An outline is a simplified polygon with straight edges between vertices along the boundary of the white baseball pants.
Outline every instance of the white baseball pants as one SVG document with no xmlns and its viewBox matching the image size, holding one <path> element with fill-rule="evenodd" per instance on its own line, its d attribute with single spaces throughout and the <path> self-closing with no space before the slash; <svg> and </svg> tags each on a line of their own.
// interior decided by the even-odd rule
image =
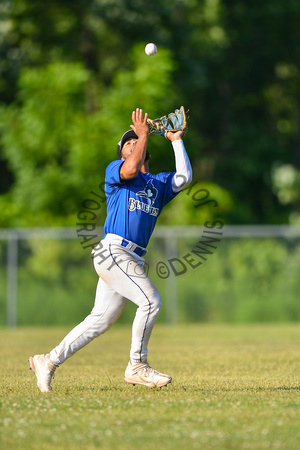
<svg viewBox="0 0 300 450">
<path fill-rule="evenodd" d="M 108 234 L 93 251 L 94 266 L 99 278 L 96 293 L 94 306 L 90 314 L 65 337 L 60 344 L 50 352 L 50 359 L 56 364 L 61 364 L 68 358 L 95 338 L 107 331 L 114 322 L 118 319 L 129 300 L 138 306 L 132 328 L 132 339 L 130 353 L 130 360 L 132 364 L 147 361 L 148 345 L 152 330 L 161 307 L 161 297 L 156 287 L 143 269 L 144 259 L 128 249 L 135 245 L 131 243 L 127 248 L 121 246 L 122 237 L 112 234 Z"/>
</svg>

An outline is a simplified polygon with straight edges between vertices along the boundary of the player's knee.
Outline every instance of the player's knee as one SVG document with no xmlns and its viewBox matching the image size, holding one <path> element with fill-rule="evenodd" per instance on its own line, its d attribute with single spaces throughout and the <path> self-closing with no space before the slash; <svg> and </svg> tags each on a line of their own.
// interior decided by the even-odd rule
<svg viewBox="0 0 300 450">
<path fill-rule="evenodd" d="M 160 311 L 162 304 L 162 299 L 160 294 L 157 290 L 156 301 L 156 305 L 157 309 L 159 309 Z"/>
<path fill-rule="evenodd" d="M 158 313 L 161 308 L 162 302 L 162 301 L 161 297 L 158 291 L 153 291 L 150 293 L 148 292 L 147 294 L 143 293 L 143 294 L 137 301 L 137 303 L 142 310 L 147 311 L 151 310 L 152 312 L 156 310 Z"/>
<path fill-rule="evenodd" d="M 156 311 L 158 315 L 162 305 L 162 299 L 160 294 L 157 289 L 153 294 L 150 299 L 150 305 L 149 305 L 152 310 L 152 311 Z"/>
</svg>

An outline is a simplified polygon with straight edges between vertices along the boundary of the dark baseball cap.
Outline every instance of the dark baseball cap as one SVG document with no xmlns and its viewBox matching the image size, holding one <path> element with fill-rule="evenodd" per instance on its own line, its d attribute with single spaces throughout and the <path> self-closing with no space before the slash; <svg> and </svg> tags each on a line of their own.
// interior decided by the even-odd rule
<svg viewBox="0 0 300 450">
<path fill-rule="evenodd" d="M 125 142 L 131 139 L 138 139 L 138 137 L 135 132 L 131 129 L 127 131 L 126 131 L 121 138 L 121 139 L 118 144 L 117 149 L 119 159 L 121 159 L 122 156 L 121 151 Z"/>
</svg>

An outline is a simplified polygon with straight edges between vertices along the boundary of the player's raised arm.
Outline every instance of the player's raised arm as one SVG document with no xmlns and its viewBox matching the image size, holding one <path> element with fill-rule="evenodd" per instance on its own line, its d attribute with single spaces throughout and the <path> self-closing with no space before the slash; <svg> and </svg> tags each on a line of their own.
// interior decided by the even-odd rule
<svg viewBox="0 0 300 450">
<path fill-rule="evenodd" d="M 166 138 L 170 140 L 172 144 L 174 151 L 175 156 L 176 172 L 173 178 L 172 183 L 172 189 L 175 194 L 185 188 L 192 180 L 192 169 L 190 161 L 185 149 L 185 147 L 182 139 L 183 137 L 183 131 L 181 130 L 176 132 L 166 132 Z"/>
<path fill-rule="evenodd" d="M 130 126 L 134 132 L 138 137 L 138 139 L 132 139 L 126 142 L 121 150 L 122 152 L 122 158 L 124 161 L 120 168 L 120 180 L 126 180 L 131 179 L 137 176 L 145 162 L 147 147 L 149 132 L 149 128 L 147 122 L 148 115 L 146 112 L 143 118 L 143 110 L 138 108 L 132 112 L 132 117 L 133 125 Z"/>
</svg>

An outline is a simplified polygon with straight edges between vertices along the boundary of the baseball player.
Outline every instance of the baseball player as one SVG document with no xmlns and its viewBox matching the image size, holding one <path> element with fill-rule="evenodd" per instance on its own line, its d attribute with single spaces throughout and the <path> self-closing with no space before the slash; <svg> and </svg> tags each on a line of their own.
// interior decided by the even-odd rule
<svg viewBox="0 0 300 450">
<path fill-rule="evenodd" d="M 125 381 L 134 385 L 139 384 L 152 388 L 164 386 L 171 382 L 172 378 L 153 369 L 148 363 L 148 344 L 152 330 L 161 307 L 161 297 L 156 287 L 143 269 L 146 248 L 158 216 L 166 204 L 174 198 L 186 186 L 191 182 L 192 176 L 191 165 L 182 140 L 183 131 L 169 132 L 165 135 L 172 144 L 175 156 L 176 171 L 160 173 L 156 175 L 150 174 L 148 165 L 150 156 L 147 150 L 149 127 L 147 123 L 148 114 L 143 115 L 142 109 L 137 108 L 132 114 L 132 122 L 131 129 L 125 132 L 118 145 L 118 159 L 110 163 L 106 170 L 105 178 L 107 205 L 107 216 L 104 227 L 105 235 L 99 244 L 92 250 L 94 267 L 99 277 L 94 306 L 90 314 L 65 337 L 60 344 L 47 354 L 33 356 L 29 358 L 30 368 L 36 375 L 38 388 L 43 392 L 52 391 L 51 380 L 57 367 L 96 337 L 108 330 L 121 314 L 129 300 L 136 304 L 137 309 L 132 328 L 132 337 L 129 362 L 125 372 Z"/>
</svg>

